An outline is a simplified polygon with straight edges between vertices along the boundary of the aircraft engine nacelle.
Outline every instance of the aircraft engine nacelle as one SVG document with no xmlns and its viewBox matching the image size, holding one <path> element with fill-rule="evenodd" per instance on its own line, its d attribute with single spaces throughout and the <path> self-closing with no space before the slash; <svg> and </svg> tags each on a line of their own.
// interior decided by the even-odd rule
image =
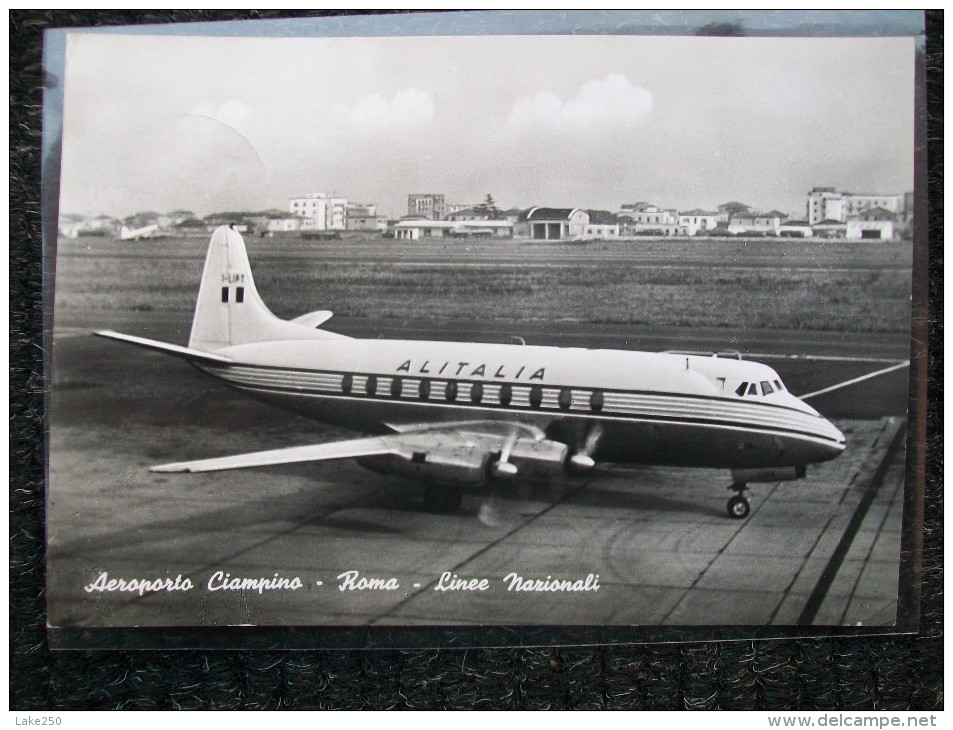
<svg viewBox="0 0 953 730">
<path fill-rule="evenodd" d="M 754 482 L 771 482 L 792 481 L 806 477 L 806 466 L 801 466 L 783 467 L 779 467 L 755 469 L 734 469 L 731 471 L 733 480 L 737 483 L 742 484 Z"/>
<path fill-rule="evenodd" d="M 543 478 L 554 477 L 563 473 L 569 448 L 563 443 L 547 439 L 536 440 L 522 437 L 515 442 L 509 456 L 509 462 L 516 466 L 519 476 L 535 478 Z"/>
<path fill-rule="evenodd" d="M 405 454 L 390 454 L 360 458 L 356 461 L 364 467 L 381 474 L 395 474 L 418 479 L 426 482 L 445 483 L 457 485 L 479 485 L 486 481 L 490 454 L 483 449 L 473 446 L 448 446 L 430 449 L 426 451 L 416 451 Z"/>
</svg>

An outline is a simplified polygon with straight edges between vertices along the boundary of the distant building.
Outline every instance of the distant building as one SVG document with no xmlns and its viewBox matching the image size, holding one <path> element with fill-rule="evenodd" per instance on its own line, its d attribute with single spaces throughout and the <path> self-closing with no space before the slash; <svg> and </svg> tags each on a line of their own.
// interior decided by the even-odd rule
<svg viewBox="0 0 953 730">
<path fill-rule="evenodd" d="M 826 219 L 817 223 L 813 224 L 812 229 L 815 236 L 830 239 L 841 239 L 846 238 L 847 223 L 841 221 Z"/>
<path fill-rule="evenodd" d="M 804 238 L 814 237 L 814 232 L 811 226 L 805 220 L 786 220 L 779 225 L 778 233 L 779 237 Z"/>
<path fill-rule="evenodd" d="M 449 220 L 449 215 L 466 209 L 478 207 L 474 204 L 462 203 L 447 203 L 444 209 Z"/>
<path fill-rule="evenodd" d="M 301 198 L 294 198 L 289 201 L 289 212 L 296 217 L 313 220 L 314 224 L 307 224 L 311 230 L 336 230 L 341 231 L 347 229 L 347 211 L 348 203 L 346 198 L 320 193 L 313 193 Z"/>
<path fill-rule="evenodd" d="M 68 238 L 77 238 L 83 227 L 85 219 L 83 216 L 72 214 L 60 214 L 58 222 L 58 229 L 59 235 Z"/>
<path fill-rule="evenodd" d="M 430 220 L 442 220 L 446 215 L 448 210 L 445 195 L 441 194 L 410 194 L 408 197 L 408 216 L 422 216 Z"/>
<path fill-rule="evenodd" d="M 446 218 L 449 221 L 482 221 L 489 220 L 489 215 L 486 210 L 475 207 L 465 207 L 449 213 Z"/>
<path fill-rule="evenodd" d="M 620 219 L 614 214 L 608 211 L 600 210 L 588 210 L 589 221 L 585 227 L 585 237 L 589 238 L 608 239 L 619 238 L 622 226 Z"/>
<path fill-rule="evenodd" d="M 620 234 L 625 235 L 662 236 L 681 236 L 688 235 L 688 228 L 679 222 L 679 213 L 673 209 L 663 209 L 656 205 L 645 203 L 637 203 L 625 206 L 617 214 L 622 224 Z"/>
<path fill-rule="evenodd" d="M 382 232 L 386 230 L 387 226 L 387 218 L 377 214 L 376 205 L 370 204 L 366 205 L 348 204 L 347 209 L 347 216 L 346 229 L 349 231 L 365 231 Z"/>
<path fill-rule="evenodd" d="M 849 219 L 846 224 L 846 238 L 853 240 L 869 239 L 874 240 L 887 240 L 895 237 L 895 230 L 896 214 L 889 210 L 879 207 L 875 207 L 867 210 Z"/>
<path fill-rule="evenodd" d="M 760 235 L 777 236 L 780 230 L 782 213 L 780 216 L 776 210 L 769 213 L 744 213 L 733 215 L 729 218 L 727 229 L 729 233 L 736 235 L 753 234 Z"/>
<path fill-rule="evenodd" d="M 416 240 L 434 238 L 512 238 L 514 225 L 511 221 L 443 221 L 419 220 L 401 220 L 393 226 L 394 237 L 399 240 Z"/>
<path fill-rule="evenodd" d="M 197 217 L 192 211 L 181 209 L 176 209 L 167 214 L 168 218 L 171 219 L 171 226 L 180 226 L 184 221 L 197 219 Z"/>
<path fill-rule="evenodd" d="M 555 240 L 577 238 L 585 236 L 585 229 L 589 222 L 589 215 L 585 210 L 579 209 L 532 207 L 521 217 L 519 231 L 526 237 L 538 240 Z"/>
<path fill-rule="evenodd" d="M 718 225 L 718 213 L 699 209 L 693 209 L 678 214 L 678 224 L 685 227 L 688 235 L 692 236 L 712 230 Z"/>
<path fill-rule="evenodd" d="M 275 233 L 292 232 L 300 230 L 302 218 L 295 216 L 280 218 L 269 218 L 266 229 L 268 233 Z"/>
<path fill-rule="evenodd" d="M 674 225 L 678 224 L 678 212 L 672 209 L 661 209 L 655 205 L 647 206 L 640 210 L 624 209 L 619 212 L 619 216 L 627 218 L 630 222 L 638 225 L 640 224 L 645 226 Z"/>
<path fill-rule="evenodd" d="M 875 194 L 840 192 L 831 187 L 815 187 L 807 195 L 807 217 L 810 225 L 826 220 L 831 220 L 843 222 L 864 212 L 876 208 L 881 208 L 896 215 L 904 213 L 907 197 L 903 194 L 893 194 L 885 195 Z"/>
<path fill-rule="evenodd" d="M 81 233 L 95 232 L 108 233 L 115 233 L 117 226 L 117 220 L 111 217 L 105 215 L 101 215 L 94 218 L 84 221 Z"/>
</svg>

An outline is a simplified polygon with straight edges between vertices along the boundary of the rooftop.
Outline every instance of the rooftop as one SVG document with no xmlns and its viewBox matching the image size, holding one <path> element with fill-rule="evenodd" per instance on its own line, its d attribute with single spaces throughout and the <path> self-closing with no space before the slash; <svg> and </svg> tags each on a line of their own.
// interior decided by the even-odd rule
<svg viewBox="0 0 953 730">
<path fill-rule="evenodd" d="M 568 220 L 572 213 L 579 209 L 573 208 L 555 208 L 535 207 L 530 209 L 526 212 L 524 220 Z"/>
<path fill-rule="evenodd" d="M 590 224 L 601 225 L 614 225 L 619 223 L 619 217 L 609 211 L 601 210 L 588 210 Z"/>
</svg>

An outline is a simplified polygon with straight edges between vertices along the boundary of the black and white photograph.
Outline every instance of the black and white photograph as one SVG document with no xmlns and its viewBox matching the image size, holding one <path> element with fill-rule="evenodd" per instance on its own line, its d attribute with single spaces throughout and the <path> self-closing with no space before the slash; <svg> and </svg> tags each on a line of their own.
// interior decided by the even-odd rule
<svg viewBox="0 0 953 730">
<path fill-rule="evenodd" d="M 908 573 L 916 563 L 909 440 L 915 240 L 923 231 L 914 193 L 917 37 L 747 37 L 604 34 L 550 35 L 306 36 L 264 30 L 260 34 L 68 31 L 60 49 L 62 109 L 46 110 L 61 128 L 44 150 L 58 167 L 56 231 L 47 232 L 52 307 L 46 334 L 51 361 L 48 466 L 48 621 L 52 639 L 108 629 L 312 628 L 334 630 L 523 628 L 672 629 L 750 627 L 750 631 L 911 630 L 900 607 L 917 599 Z"/>
</svg>

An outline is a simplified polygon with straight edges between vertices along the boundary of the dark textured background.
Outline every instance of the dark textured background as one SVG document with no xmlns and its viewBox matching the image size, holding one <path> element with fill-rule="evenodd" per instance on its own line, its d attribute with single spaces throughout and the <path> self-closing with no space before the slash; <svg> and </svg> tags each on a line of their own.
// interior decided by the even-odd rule
<svg viewBox="0 0 953 730">
<path fill-rule="evenodd" d="M 10 245 L 11 404 L 10 553 L 11 710 L 215 708 L 248 709 L 389 708 L 836 709 L 942 709 L 942 280 L 942 120 L 943 44 L 942 10 L 927 13 L 927 64 L 930 197 L 930 366 L 927 467 L 920 632 L 914 636 L 831 638 L 548 649 L 212 652 L 192 651 L 50 651 L 45 638 L 44 563 L 43 388 L 41 338 L 41 229 L 39 200 L 42 30 L 51 27 L 278 17 L 277 13 L 258 11 L 209 12 L 195 11 L 10 11 L 11 216 Z"/>
</svg>

